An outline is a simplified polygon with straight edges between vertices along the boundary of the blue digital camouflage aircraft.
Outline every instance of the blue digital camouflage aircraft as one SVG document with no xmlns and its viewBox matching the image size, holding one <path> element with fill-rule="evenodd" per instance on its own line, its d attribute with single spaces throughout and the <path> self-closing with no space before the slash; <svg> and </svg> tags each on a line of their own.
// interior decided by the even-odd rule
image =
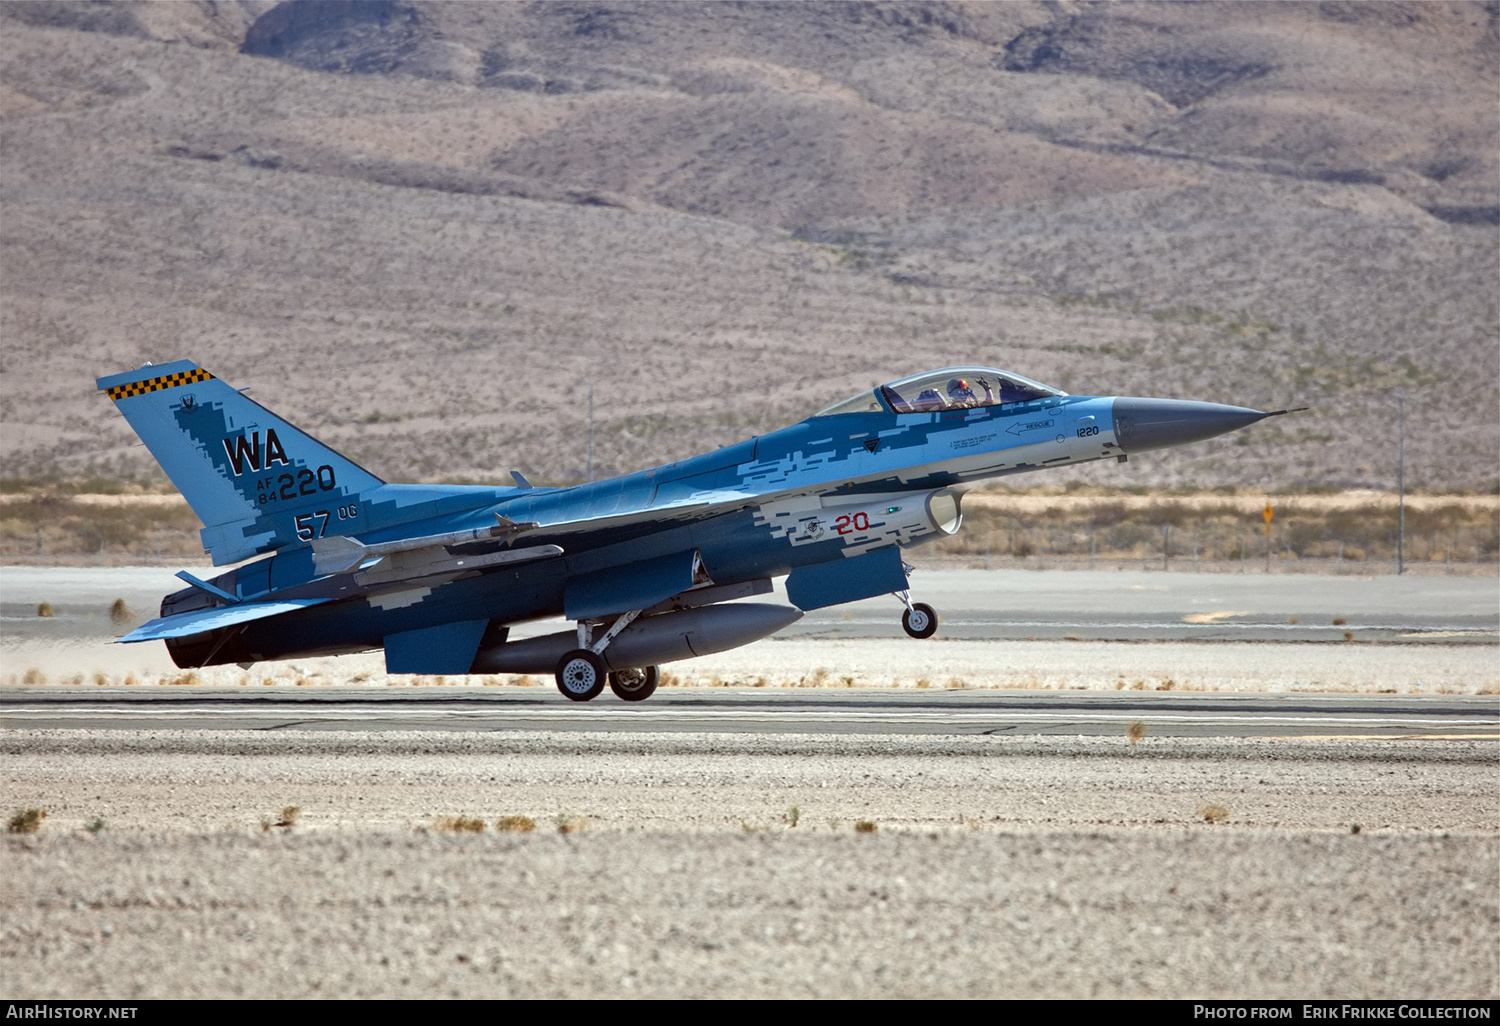
<svg viewBox="0 0 1500 1026">
<path fill-rule="evenodd" d="M 112 399 L 205 525 L 200 536 L 215 566 L 254 559 L 208 581 L 179 573 L 190 587 L 164 597 L 160 616 L 119 640 L 164 640 L 177 666 L 194 667 L 383 649 L 389 673 L 554 673 L 561 693 L 576 702 L 594 699 L 606 685 L 627 702 L 645 699 L 656 689 L 659 664 L 727 650 L 770 635 L 811 610 L 893 592 L 904 604 L 903 627 L 913 638 L 931 637 L 938 624 L 932 607 L 911 600 L 902 548 L 959 530 L 963 490 L 985 478 L 1134 454 L 1209 438 L 1281 413 L 1169 399 L 1073 396 L 1004 370 L 951 367 L 903 378 L 837 403 L 790 427 L 655 469 L 568 488 L 534 488 L 517 472 L 514 487 L 391 485 L 288 423 L 189 360 L 103 376 L 96 384 Z M 512 624 L 563 614 L 576 630 L 508 642 Z M 730 602 L 772 592 L 771 579 L 784 575 L 790 604 Z"/>
</svg>

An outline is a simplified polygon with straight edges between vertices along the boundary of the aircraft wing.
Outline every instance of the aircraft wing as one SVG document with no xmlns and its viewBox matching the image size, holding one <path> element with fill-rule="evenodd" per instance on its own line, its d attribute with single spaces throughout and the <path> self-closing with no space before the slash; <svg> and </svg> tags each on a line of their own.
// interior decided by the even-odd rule
<svg viewBox="0 0 1500 1026">
<path fill-rule="evenodd" d="M 747 495 L 720 502 L 706 501 L 699 498 L 689 501 L 659 504 L 629 511 L 565 519 L 549 523 L 544 522 L 528 530 L 524 536 L 528 541 L 545 537 L 558 537 L 587 532 L 611 530 L 643 523 L 663 524 L 704 518 L 733 510 L 738 507 L 747 507 L 761 501 L 761 497 Z"/>
<path fill-rule="evenodd" d="M 245 623 L 331 601 L 330 597 L 244 603 L 203 609 L 158 618 L 147 623 L 118 639 L 118 643 L 129 643 L 183 637 Z"/>
<path fill-rule="evenodd" d="M 540 521 L 536 526 L 528 526 L 521 536 L 528 541 L 611 530 L 642 524 L 666 525 L 704 519 L 753 507 L 809 496 L 825 496 L 842 486 L 890 480 L 895 476 L 887 471 L 864 477 L 811 482 L 794 487 L 770 490 L 726 489 L 695 492 L 689 497 L 591 516 L 567 517 L 549 521 L 547 512 L 533 511 L 515 514 Z M 890 491 L 900 490 L 905 484 L 892 480 Z M 851 493 L 850 500 L 855 501 L 860 497 Z"/>
</svg>

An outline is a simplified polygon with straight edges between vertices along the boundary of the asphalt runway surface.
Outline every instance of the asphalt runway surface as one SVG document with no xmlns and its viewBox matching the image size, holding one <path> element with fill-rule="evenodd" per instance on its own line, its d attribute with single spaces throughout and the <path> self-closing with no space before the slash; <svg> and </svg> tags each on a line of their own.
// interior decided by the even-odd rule
<svg viewBox="0 0 1500 1026">
<path fill-rule="evenodd" d="M 1284 695 L 956 691 L 688 689 L 660 693 L 642 704 L 601 701 L 575 705 L 546 690 L 435 688 L 410 690 L 11 688 L 0 691 L 0 725 L 11 729 L 515 731 L 590 732 L 690 732 L 832 734 L 914 734 L 1124 736 L 1133 722 L 1161 737 L 1283 737 L 1500 740 L 1500 698 L 1492 696 Z"/>
<path fill-rule="evenodd" d="M 1357 576 L 1120 571 L 920 570 L 912 575 L 913 597 L 938 609 L 941 637 L 984 640 L 1074 637 L 1085 640 L 1204 640 L 1337 641 L 1349 630 L 1363 639 L 1394 643 L 1500 643 L 1500 585 L 1493 576 Z M 9 644 L 63 639 L 102 641 L 120 633 L 108 619 L 109 606 L 119 597 L 143 620 L 153 616 L 163 595 L 184 586 L 165 568 L 70 568 L 0 567 L 0 623 Z M 785 638 L 855 638 L 900 636 L 900 603 L 884 597 L 813 611 L 778 635 Z M 565 625 L 557 619 L 519 627 L 515 637 L 549 633 Z M 49 602 L 57 614 L 50 619 L 35 616 L 38 603 Z M 210 568 L 192 568 L 200 576 L 213 576 Z"/>
<path fill-rule="evenodd" d="M 909 640 L 899 627 L 900 602 L 884 597 L 813 612 L 771 638 L 732 651 L 666 666 L 670 686 L 839 687 L 1246 691 L 1318 691 L 1480 694 L 1500 690 L 1500 589 L 1493 577 L 1372 577 L 1088 571 L 967 571 L 920 571 L 913 576 L 916 596 L 939 608 L 939 634 L 925 641 Z M 112 639 L 152 615 L 161 594 L 179 583 L 165 568 L 0 568 L 0 681 L 150 683 L 182 677 L 160 644 L 115 645 Z M 377 652 L 336 658 L 208 668 L 195 676 L 204 685 L 284 684 L 391 686 L 440 682 L 386 673 Z M 518 624 L 512 636 L 522 638 L 566 628 L 560 619 Z M 541 678 L 449 678 L 446 683 L 549 683 Z M 112 622 L 108 610 L 117 598 L 130 610 L 123 622 Z M 55 616 L 36 616 L 41 602 L 49 603 Z"/>
</svg>

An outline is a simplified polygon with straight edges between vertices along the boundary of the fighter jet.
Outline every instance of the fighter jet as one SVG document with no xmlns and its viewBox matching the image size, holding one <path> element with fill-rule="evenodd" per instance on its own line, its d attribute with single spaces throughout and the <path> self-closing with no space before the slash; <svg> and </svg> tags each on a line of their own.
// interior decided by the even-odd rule
<svg viewBox="0 0 1500 1026">
<path fill-rule="evenodd" d="M 929 639 L 939 624 L 932 606 L 912 600 L 904 549 L 960 530 L 964 490 L 985 479 L 1097 460 L 1115 459 L 1207 439 L 1286 412 L 1159 398 L 1075 396 L 1005 370 L 955 366 L 902 378 L 835 403 L 797 424 L 684 460 L 608 480 L 558 488 L 533 487 L 519 471 L 507 487 L 390 484 L 274 414 L 190 360 L 100 377 L 96 384 L 115 404 L 205 525 L 200 537 L 215 566 L 241 564 L 207 581 L 179 572 L 188 587 L 164 597 L 159 617 L 119 639 L 122 643 L 163 640 L 178 667 L 196 667 L 383 650 L 387 672 L 425 674 L 553 673 L 562 696 L 582 703 L 609 688 L 624 701 L 641 701 L 656 691 L 660 664 L 724 651 L 771 635 L 812 610 L 890 593 L 901 600 L 906 634 Z M 577 628 L 511 641 L 512 626 L 560 614 Z M 739 601 L 769 594 L 782 575 L 789 603 Z"/>
</svg>

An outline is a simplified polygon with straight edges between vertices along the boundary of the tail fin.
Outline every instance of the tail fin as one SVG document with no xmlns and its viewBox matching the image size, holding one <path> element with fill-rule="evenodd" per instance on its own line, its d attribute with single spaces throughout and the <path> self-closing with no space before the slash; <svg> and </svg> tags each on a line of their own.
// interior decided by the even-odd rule
<svg viewBox="0 0 1500 1026">
<path fill-rule="evenodd" d="M 337 532 L 340 513 L 364 491 L 382 484 L 380 479 L 251 400 L 190 361 L 183 360 L 98 378 L 97 387 L 106 392 L 205 525 L 200 535 L 216 566 Z"/>
</svg>

